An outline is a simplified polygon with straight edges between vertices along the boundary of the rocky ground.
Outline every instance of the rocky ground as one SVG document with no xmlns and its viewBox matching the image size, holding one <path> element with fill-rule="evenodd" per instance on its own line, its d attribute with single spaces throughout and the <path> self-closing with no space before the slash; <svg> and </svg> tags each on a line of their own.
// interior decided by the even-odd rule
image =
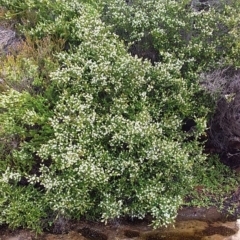
<svg viewBox="0 0 240 240">
<path fill-rule="evenodd" d="M 37 236 L 30 231 L 24 230 L 17 230 L 12 232 L 8 230 L 2 231 L 0 235 L 0 240 L 223 240 L 227 237 L 235 234 L 237 231 L 235 227 L 235 222 L 220 222 L 210 223 L 202 221 L 194 220 L 187 221 L 183 221 L 177 222 L 175 227 L 170 227 L 166 229 L 161 229 L 153 230 L 148 226 L 144 224 L 125 224 L 117 226 L 112 225 L 104 226 L 97 224 L 78 223 L 76 226 L 76 229 L 64 234 L 56 234 L 44 233 Z"/>
<path fill-rule="evenodd" d="M 31 231 L 18 229 L 13 231 L 3 227 L 0 231 L 0 240 L 223 240 L 232 235 L 236 234 L 237 230 L 236 225 L 236 221 L 226 221 L 226 218 L 218 212 L 216 208 L 213 207 L 208 209 L 202 208 L 185 208 L 179 212 L 175 226 L 170 226 L 167 228 L 162 228 L 154 230 L 149 226 L 149 222 L 146 220 L 142 221 L 116 220 L 107 225 L 91 222 L 77 222 L 71 223 L 65 233 L 55 234 L 47 232 L 37 235 Z"/>
<path fill-rule="evenodd" d="M 0 54 L 6 54 L 10 52 L 10 51 L 15 49 L 16 50 L 21 41 L 20 40 L 17 36 L 15 32 L 13 30 L 5 28 L 1 26 L 0 27 Z"/>
</svg>

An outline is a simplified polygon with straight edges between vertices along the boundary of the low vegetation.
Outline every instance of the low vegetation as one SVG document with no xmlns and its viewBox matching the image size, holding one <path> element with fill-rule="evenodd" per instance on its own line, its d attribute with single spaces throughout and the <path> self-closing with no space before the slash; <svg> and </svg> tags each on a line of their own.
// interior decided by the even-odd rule
<svg viewBox="0 0 240 240">
<path fill-rule="evenodd" d="M 239 67 L 239 38 L 240 10 L 238 1 L 209 1 L 209 4 L 201 4 L 194 1 L 178 1 L 134 0 L 126 2 L 122 0 L 88 1 L 34 0 L 0 0 L 1 10 L 0 23 L 8 21 L 17 32 L 22 41 L 19 46 L 8 53 L 1 56 L 0 133 L 0 224 L 7 224 L 11 227 L 27 227 L 39 232 L 61 218 L 68 219 L 92 219 L 106 222 L 110 220 L 126 216 L 142 218 L 149 214 L 153 217 L 153 226 L 167 225 L 173 222 L 180 207 L 189 204 L 201 206 L 219 203 L 238 186 L 238 180 L 234 173 L 220 163 L 218 158 L 205 150 L 209 135 L 209 123 L 215 113 L 216 103 L 224 92 L 218 91 L 209 91 L 209 76 L 217 69 L 231 67 L 235 72 Z M 199 198 L 199 186 L 204 190 Z"/>
</svg>

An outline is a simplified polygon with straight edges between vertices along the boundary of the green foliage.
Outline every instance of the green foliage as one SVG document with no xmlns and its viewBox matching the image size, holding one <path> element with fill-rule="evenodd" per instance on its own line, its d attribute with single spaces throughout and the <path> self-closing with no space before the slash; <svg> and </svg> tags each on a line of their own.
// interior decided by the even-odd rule
<svg viewBox="0 0 240 240">
<path fill-rule="evenodd" d="M 0 185 L 1 189 L 0 198 L 0 211 L 1 209 L 0 222 L 2 224 L 8 224 L 10 228 L 26 227 L 24 228 L 34 229 L 37 233 L 41 233 L 43 224 L 42 221 L 46 216 L 47 212 L 46 204 L 43 199 L 41 193 L 35 189 L 31 186 L 27 187 L 22 187 L 10 184 L 9 185 L 9 181 L 15 182 L 21 177 L 16 175 L 12 175 L 8 169 L 3 175 L 1 179 Z"/>
<path fill-rule="evenodd" d="M 112 30 L 129 45 L 133 44 L 145 52 L 153 48 L 160 56 L 160 61 L 164 57 L 165 53 L 170 53 L 175 57 L 184 61 L 183 69 L 183 74 L 190 74 L 188 77 L 191 78 L 191 74 L 205 71 L 219 64 L 226 64 L 226 57 L 236 57 L 238 46 L 237 30 L 239 26 L 239 3 L 232 1 L 229 5 L 219 3 L 205 10 L 199 10 L 194 6 L 193 1 L 188 0 L 179 2 L 175 0 L 167 1 L 160 1 L 150 0 L 146 1 L 136 0 L 131 1 L 128 5 L 123 0 L 109 0 L 106 4 L 103 0 L 104 11 L 102 15 L 103 20 L 112 26 Z M 231 64 L 238 66 L 232 60 Z"/>
<path fill-rule="evenodd" d="M 234 0 L 236 1 L 232 1 L 232 5 L 228 6 L 225 6 L 224 10 L 225 16 L 225 18 L 223 18 L 223 27 L 224 25 L 223 31 L 224 35 L 223 37 L 225 41 L 224 42 L 225 46 L 223 54 L 226 56 L 228 64 L 234 66 L 239 69 L 240 65 L 240 57 L 239 59 L 240 53 L 240 43 L 239 38 L 240 40 L 239 31 L 240 22 L 239 13 L 240 6 L 239 1 Z"/>
<path fill-rule="evenodd" d="M 5 167 L 9 167 L 13 165 L 13 167 L 18 169 L 24 173 L 30 171 L 35 163 L 33 156 L 40 146 L 42 142 L 52 134 L 52 130 L 48 124 L 51 113 L 48 109 L 47 100 L 41 97 L 42 96 L 33 97 L 27 92 L 20 93 L 14 90 L 10 90 L 0 95 L 0 105 L 1 113 L 0 117 L 2 125 L 0 132 L 1 140 L 1 158 L 6 160 L 1 161 L 1 170 L 4 170 Z"/>
<path fill-rule="evenodd" d="M 199 167 L 194 169 L 194 176 L 193 180 L 195 185 L 194 190 L 186 194 L 187 201 L 184 203 L 189 206 L 209 207 L 212 206 L 217 207 L 221 211 L 226 212 L 229 214 L 234 215 L 236 210 L 235 201 L 231 201 L 232 195 L 236 190 L 239 184 L 239 176 L 224 165 L 219 162 L 218 156 L 214 155 L 208 157 L 208 161 L 202 163 Z"/>
<path fill-rule="evenodd" d="M 178 207 L 181 203 L 183 187 L 191 187 L 191 173 L 194 162 L 204 160 L 204 156 L 196 156 L 201 149 L 195 141 L 189 142 L 185 141 L 187 137 L 182 131 L 182 118 L 194 112 L 197 125 L 195 137 L 201 134 L 205 109 L 197 110 L 189 99 L 193 101 L 194 88 L 189 88 L 181 77 L 180 70 L 182 63 L 173 61 L 169 58 L 168 63 L 159 64 L 154 67 L 148 62 L 143 62 L 127 54 L 124 45 L 120 43 L 116 37 L 110 33 L 104 24 L 89 15 L 82 15 L 76 23 L 76 33 L 82 41 L 81 45 L 71 53 L 63 53 L 59 55 L 64 67 L 51 74 L 52 81 L 56 82 L 62 93 L 54 111 L 54 115 L 51 119 L 51 124 L 54 130 L 54 138 L 43 144 L 37 155 L 43 160 L 52 159 L 52 165 L 48 168 L 41 166 L 41 177 L 29 176 L 30 181 L 34 183 L 40 181 L 52 199 L 52 193 L 56 197 L 51 202 L 53 210 L 74 216 L 88 213 L 92 216 L 101 214 L 101 218 L 105 220 L 126 215 L 143 218 L 148 212 L 156 218 L 155 225 L 165 225 L 171 222 L 176 215 Z"/>
<path fill-rule="evenodd" d="M 81 3 L 78 1 L 47 0 L 29 0 L 19 1 L 1 0 L 2 4 L 0 4 L 8 9 L 5 15 L 11 19 L 15 19 L 19 22 L 24 23 L 18 27 L 22 31 L 20 32 L 26 33 L 26 31 L 32 36 L 36 38 L 40 38 L 49 36 L 52 38 L 61 38 L 66 40 L 70 43 L 74 44 L 78 44 L 77 39 L 75 35 L 75 19 L 77 19 L 82 10 L 84 4 L 89 10 L 89 14 L 95 14 L 96 12 L 95 7 L 98 7 L 92 1 L 82 1 L 86 3 Z"/>
<path fill-rule="evenodd" d="M 148 213 L 154 217 L 153 226 L 166 225 L 174 221 L 178 209 L 184 201 L 185 196 L 200 182 L 207 185 L 206 178 L 199 178 L 203 172 L 195 172 L 199 168 L 204 169 L 215 164 L 206 165 L 206 156 L 202 150 L 202 143 L 198 140 L 205 134 L 209 103 L 204 101 L 204 94 L 197 84 L 198 73 L 228 60 L 231 54 L 227 52 L 223 58 L 217 49 L 224 44 L 222 36 L 218 36 L 216 20 L 223 19 L 222 12 L 217 9 L 198 12 L 188 6 L 189 1 L 133 1 L 129 6 L 123 1 L 108 0 L 98 5 L 92 1 L 65 1 L 33 0 L 17 1 L 1 0 L 1 4 L 7 9 L 7 16 L 20 19 L 23 24 L 20 29 L 28 38 L 25 45 L 17 55 L 6 56 L 0 69 L 0 73 L 9 88 L 0 94 L 0 120 L 2 124 L 0 128 L 0 181 L 2 190 L 0 208 L 5 209 L 0 216 L 1 223 L 7 223 L 14 227 L 24 226 L 38 230 L 43 227 L 48 213 L 70 218 L 78 218 L 85 216 L 105 221 L 127 215 L 142 218 Z M 125 48 L 133 43 L 138 44 L 143 51 L 153 47 L 162 60 L 154 63 L 131 56 Z M 189 131 L 183 131 L 183 124 L 190 119 L 195 123 Z M 230 21 L 226 26 L 230 29 Z"/>
</svg>

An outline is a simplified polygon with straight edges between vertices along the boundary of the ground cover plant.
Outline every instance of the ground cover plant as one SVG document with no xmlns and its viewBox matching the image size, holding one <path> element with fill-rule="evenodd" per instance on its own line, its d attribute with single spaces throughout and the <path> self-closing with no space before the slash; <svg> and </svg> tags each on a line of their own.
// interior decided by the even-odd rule
<svg viewBox="0 0 240 240">
<path fill-rule="evenodd" d="M 199 84 L 199 74 L 228 65 L 237 68 L 239 61 L 238 56 L 239 44 L 236 32 L 239 25 L 239 18 L 235 2 L 210 4 L 207 8 L 189 1 L 129 1 L 111 0 L 98 2 L 84 1 L 38 1 L 32 0 L 18 1 L 0 0 L 3 11 L 1 18 L 5 20 L 11 18 L 19 34 L 25 38 L 17 51 L 1 57 L 0 76 L 4 81 L 5 86 L 0 94 L 0 149 L 0 186 L 2 190 L 0 194 L 0 224 L 6 223 L 13 227 L 24 226 L 38 231 L 61 218 L 68 219 L 79 219 L 83 217 L 106 222 L 113 219 L 125 216 L 144 218 L 148 213 L 153 217 L 153 226 L 167 225 L 173 222 L 179 208 L 197 185 L 203 184 L 207 187 L 216 189 L 224 182 L 232 189 L 238 184 L 233 175 L 227 183 L 225 179 L 219 177 L 219 182 L 213 182 L 211 176 L 231 175 L 227 168 L 215 167 L 221 164 L 209 160 L 207 154 L 203 152 L 207 131 L 207 123 L 215 109 L 215 98 Z M 233 8 L 235 19 L 229 14 Z"/>
</svg>

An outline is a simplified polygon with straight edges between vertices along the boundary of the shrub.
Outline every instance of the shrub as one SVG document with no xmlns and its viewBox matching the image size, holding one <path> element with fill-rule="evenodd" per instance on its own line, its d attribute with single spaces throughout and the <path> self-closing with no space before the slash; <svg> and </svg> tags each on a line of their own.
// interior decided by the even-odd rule
<svg viewBox="0 0 240 240">
<path fill-rule="evenodd" d="M 13 223 L 12 227 L 22 225 L 36 229 L 45 225 L 39 220 L 47 219 L 47 213 L 67 219 L 85 216 L 106 221 L 123 216 L 143 218 L 147 214 L 153 215 L 153 226 L 166 225 L 172 222 L 187 193 L 197 182 L 192 180 L 196 175 L 193 170 L 204 164 L 206 156 L 198 139 L 205 133 L 208 110 L 208 104 L 203 101 L 204 95 L 197 82 L 197 73 L 205 67 L 205 61 L 209 58 L 210 67 L 219 56 L 215 57 L 217 43 L 210 41 L 209 46 L 202 42 L 209 38 L 214 25 L 213 10 L 208 12 L 195 12 L 183 13 L 184 5 L 173 0 L 169 4 L 153 1 L 145 1 L 133 12 L 144 22 L 133 21 L 132 26 L 125 17 L 123 22 L 131 32 L 129 40 L 124 34 L 117 35 L 113 33 L 112 28 L 101 20 L 107 21 L 100 11 L 116 13 L 116 3 L 131 17 L 133 13 L 131 8 L 118 1 L 109 1 L 106 9 L 101 6 L 59 1 L 15 1 L 1 0 L 12 14 L 19 8 L 20 13 L 36 14 L 36 19 L 22 28 L 32 36 L 40 39 L 49 34 L 51 40 L 63 38 L 65 45 L 64 51 L 57 53 L 57 57 L 50 58 L 50 66 L 43 76 L 41 70 L 48 66 L 48 58 L 55 50 L 48 51 L 39 59 L 22 57 L 11 60 L 11 57 L 5 59 L 5 66 L 12 66 L 11 61 L 18 64 L 17 70 L 21 79 L 25 76 L 26 67 L 30 69 L 27 73 L 42 87 L 42 91 L 27 92 L 28 88 L 9 90 L 1 94 L 0 105 L 0 118 L 2 125 L 0 132 L 2 153 L 0 182 L 5 190 L 13 189 L 12 195 L 3 192 L 1 196 L 2 208 L 8 206 L 6 211 L 1 214 L 2 223 Z M 141 41 L 147 31 L 152 34 L 153 46 L 161 57 L 161 61 L 152 63 L 127 54 L 125 42 Z M 188 40 L 180 35 L 186 33 L 185 26 L 193 16 L 200 20 L 199 25 L 193 29 L 194 37 Z M 151 14 L 155 2 L 159 11 L 156 15 L 157 20 L 145 16 L 143 10 L 149 9 Z M 9 73 L 4 75 L 9 82 L 15 79 L 10 68 Z M 183 125 L 190 119 L 194 124 L 185 131 Z M 112 26 L 122 17 L 119 13 L 112 21 Z M 27 215 L 27 208 L 31 208 L 32 222 Z M 161 20 L 164 28 L 156 28 Z M 36 209 L 31 207 L 38 197 Z M 180 21 L 172 20 L 176 13 Z M 26 205 L 19 204 L 26 200 Z M 17 194 L 21 196 L 18 203 Z M 43 66 L 39 72 L 38 66 Z M 17 213 L 23 213 L 18 218 Z"/>
<path fill-rule="evenodd" d="M 199 73 L 215 67 L 220 64 L 232 64 L 236 66 L 238 65 L 229 59 L 234 58 L 236 61 L 236 55 L 238 51 L 238 45 L 237 29 L 239 25 L 239 4 L 236 0 L 229 3 L 226 1 L 206 1 L 200 5 L 208 5 L 207 8 L 199 6 L 199 1 L 180 1 L 173 0 L 168 2 L 151 0 L 145 1 L 137 0 L 131 1 L 127 4 L 121 0 L 111 0 L 107 1 L 103 1 L 104 10 L 102 16 L 103 21 L 112 26 L 112 30 L 124 40 L 133 55 L 137 54 L 138 56 L 151 59 L 158 62 L 163 60 L 164 54 L 169 52 L 175 57 L 185 62 L 182 68 L 183 74 L 189 74 L 188 79 L 192 78 L 191 74 L 195 73 Z"/>
<path fill-rule="evenodd" d="M 18 186 L 14 185 L 13 182 L 17 182 L 20 176 L 10 174 L 10 171 L 7 170 L 3 175 L 0 182 L 1 191 L 0 198 L 0 208 L 1 212 L 0 219 L 0 224 L 8 224 L 12 228 L 23 227 L 33 229 L 39 234 L 42 230 L 42 220 L 45 219 L 48 211 L 46 203 L 45 203 L 41 193 L 36 189 L 31 186 L 26 187 Z M 9 184 L 9 180 L 11 180 L 11 184 Z"/>
<path fill-rule="evenodd" d="M 54 132 L 54 137 L 41 146 L 37 155 L 43 160 L 51 160 L 52 164 L 48 167 L 41 165 L 40 169 L 41 175 L 29 175 L 28 179 L 32 184 L 41 183 L 46 191 L 46 196 L 52 209 L 68 216 L 75 217 L 86 215 L 101 217 L 104 221 L 126 215 L 134 217 L 143 217 L 150 212 L 155 219 L 154 225 L 166 225 L 173 220 L 182 201 L 183 194 L 187 187 L 191 188 L 191 172 L 195 161 L 201 161 L 205 159 L 204 155 L 199 155 L 201 147 L 196 140 L 204 130 L 206 108 L 196 110 L 193 97 L 196 90 L 193 84 L 189 87 L 181 76 L 180 70 L 183 63 L 166 55 L 166 63 L 160 63 L 153 67 L 149 62 L 134 58 L 127 54 L 124 46 L 117 37 L 110 33 L 107 27 L 98 19 L 94 16 L 82 14 L 76 21 L 75 34 L 81 42 L 80 46 L 74 49 L 72 53 L 65 53 L 59 54 L 62 68 L 51 74 L 52 81 L 56 83 L 61 93 L 50 122 Z M 195 115 L 196 128 L 192 141 L 185 141 L 190 135 L 182 132 L 182 120 L 191 114 Z"/>
</svg>

